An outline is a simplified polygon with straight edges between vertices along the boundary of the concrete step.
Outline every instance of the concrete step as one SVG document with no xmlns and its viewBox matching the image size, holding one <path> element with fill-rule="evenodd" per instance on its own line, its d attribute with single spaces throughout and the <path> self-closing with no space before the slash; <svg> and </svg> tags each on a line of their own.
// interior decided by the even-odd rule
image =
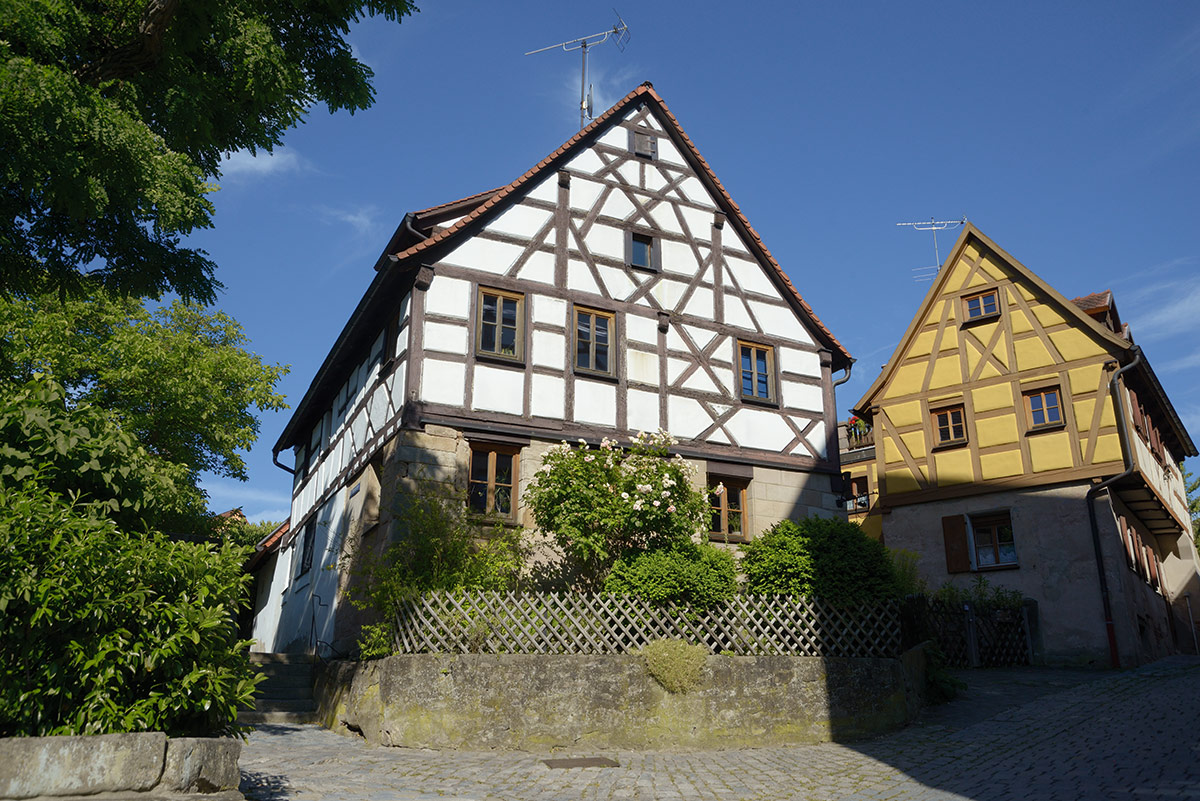
<svg viewBox="0 0 1200 801">
<path fill-rule="evenodd" d="M 308 685 L 293 687 L 282 687 L 266 682 L 257 686 L 256 698 L 263 700 L 312 700 L 312 687 Z"/>
<path fill-rule="evenodd" d="M 300 724 L 316 722 L 315 710 L 311 712 L 261 712 L 249 710 L 239 711 L 237 718 L 238 723 L 244 725 L 279 724 Z"/>
<path fill-rule="evenodd" d="M 267 677 L 267 681 L 274 683 L 287 684 L 311 683 L 314 677 L 314 670 L 312 666 L 304 665 L 259 665 L 255 668 Z"/>
<path fill-rule="evenodd" d="M 260 712 L 295 712 L 302 713 L 316 711 L 316 705 L 312 698 L 298 699 L 255 698 L 253 711 Z"/>
</svg>

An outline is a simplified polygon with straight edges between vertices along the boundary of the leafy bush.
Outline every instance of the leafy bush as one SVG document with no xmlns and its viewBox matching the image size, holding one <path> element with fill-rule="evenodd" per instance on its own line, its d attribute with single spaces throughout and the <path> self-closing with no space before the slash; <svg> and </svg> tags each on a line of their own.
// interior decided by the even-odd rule
<svg viewBox="0 0 1200 801">
<path fill-rule="evenodd" d="M 604 588 L 606 592 L 631 594 L 655 603 L 674 602 L 700 608 L 710 608 L 727 600 L 734 595 L 737 587 L 736 569 L 731 555 L 707 543 L 697 544 L 690 542 L 676 549 L 644 552 L 617 560 L 605 581 Z"/>
<path fill-rule="evenodd" d="M 1015 610 L 1020 608 L 1023 602 L 1023 596 L 1020 591 L 992 585 L 983 575 L 976 575 L 970 586 L 966 588 L 947 582 L 941 586 L 933 596 L 935 600 L 961 607 L 964 603 L 969 603 L 976 608 L 1007 609 Z"/>
<path fill-rule="evenodd" d="M 399 603 L 424 591 L 465 589 L 502 590 L 515 588 L 526 558 L 521 530 L 477 517 L 467 511 L 465 494 L 446 485 L 428 481 L 418 481 L 415 488 L 398 495 L 394 515 L 397 522 L 396 540 L 379 555 L 356 550 L 343 556 L 343 565 L 352 575 L 348 598 L 356 608 L 373 611 L 381 620 L 364 626 L 359 641 L 361 655 L 366 659 L 390 655 L 394 650 L 392 642 L 392 621 Z"/>
<path fill-rule="evenodd" d="M 526 502 L 540 528 L 553 536 L 564 556 L 567 573 L 579 589 L 599 589 L 618 558 L 660 549 L 671 550 L 688 543 L 703 532 L 708 508 L 705 496 L 691 486 L 692 469 L 681 457 L 667 458 L 672 439 L 664 431 L 657 434 L 639 433 L 628 451 L 620 451 L 612 441 L 605 439 L 597 450 L 590 449 L 581 441 L 577 448 L 564 443 L 549 450 L 526 495 Z"/>
<path fill-rule="evenodd" d="M 918 567 L 919 555 L 915 552 L 899 549 L 887 549 L 891 556 L 897 591 L 899 597 L 905 597 L 913 595 L 925 595 L 927 591 L 927 585 L 924 579 L 920 577 Z"/>
<path fill-rule="evenodd" d="M 641 650 L 647 671 L 663 688 L 672 693 L 686 693 L 700 684 L 708 653 L 704 647 L 690 644 L 682 640 L 674 639 L 659 639 L 647 643 Z"/>
<path fill-rule="evenodd" d="M 170 735 L 205 735 L 232 731 L 238 705 L 249 703 L 259 677 L 248 662 L 248 642 L 236 641 L 236 613 L 245 596 L 248 578 L 240 570 L 247 549 L 170 541 L 160 534 L 124 531 L 108 516 L 112 506 L 106 501 L 80 502 L 46 489 L 48 478 L 35 470 L 16 483 L 9 474 L 0 479 L 0 642 L 0 735 L 93 734 L 164 729 Z M 109 455 L 100 450 L 96 458 L 104 465 Z"/>
<path fill-rule="evenodd" d="M 758 539 L 741 546 L 744 557 L 741 564 L 747 578 L 746 587 L 749 592 L 764 594 L 774 593 L 815 597 L 833 604 L 851 606 L 897 597 L 898 590 L 891 559 L 883 544 L 865 534 L 857 524 L 837 519 L 811 517 L 798 522 L 781 521 L 770 528 Z"/>
</svg>

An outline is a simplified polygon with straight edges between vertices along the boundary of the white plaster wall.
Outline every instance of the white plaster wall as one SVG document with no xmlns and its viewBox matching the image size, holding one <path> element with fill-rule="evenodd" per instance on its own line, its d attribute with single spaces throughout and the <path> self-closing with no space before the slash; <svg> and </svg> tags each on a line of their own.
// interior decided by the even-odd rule
<svg viewBox="0 0 1200 801">
<path fill-rule="evenodd" d="M 277 576 L 280 561 L 278 552 L 266 558 L 258 573 L 259 577 L 255 605 L 255 612 L 252 624 L 251 636 L 254 642 L 251 646 L 251 652 L 269 652 L 273 649 L 279 622 L 283 589 L 286 585 L 281 580 L 281 576 Z M 285 561 L 290 565 L 290 559 Z"/>
<path fill-rule="evenodd" d="M 616 386 L 605 382 L 577 378 L 575 385 L 575 410 L 574 419 L 580 422 L 597 425 L 616 426 Z"/>
<path fill-rule="evenodd" d="M 461 363 L 448 362 L 426 357 L 422 362 L 421 398 L 426 401 L 460 406 L 464 405 L 465 365 Z"/>
<path fill-rule="evenodd" d="M 539 295 L 532 295 L 528 300 L 531 306 L 533 322 L 562 327 L 566 322 L 566 312 L 567 306 L 566 302 L 560 299 Z"/>
<path fill-rule="evenodd" d="M 442 258 L 442 262 L 454 265 L 483 271 L 496 274 L 503 274 L 514 264 L 519 255 L 523 252 L 523 248 L 506 242 L 500 242 L 473 236 L 453 251 Z M 431 292 L 438 279 L 430 287 Z M 519 205 L 513 209 L 521 209 Z"/>
<path fill-rule="evenodd" d="M 312 567 L 301 577 L 294 577 L 301 558 L 302 530 L 298 532 L 290 548 L 280 554 L 279 562 L 287 581 L 280 608 L 279 621 L 272 648 L 273 651 L 308 652 L 312 637 L 327 642 L 332 641 L 334 615 L 338 599 L 337 586 L 337 572 L 326 567 L 336 563 L 338 550 L 345 531 L 345 491 L 341 490 L 333 494 L 320 511 L 314 539 Z M 315 629 L 313 622 L 313 611 L 316 610 Z"/>
<path fill-rule="evenodd" d="M 425 327 L 424 346 L 426 350 L 461 355 L 465 355 L 468 351 L 468 328 L 464 325 L 457 325 L 427 321 Z"/>
<path fill-rule="evenodd" d="M 777 413 L 749 407 L 743 407 L 734 414 L 725 425 L 740 446 L 767 450 L 782 451 L 794 437 L 793 432 Z"/>
<path fill-rule="evenodd" d="M 532 416 L 551 418 L 561 420 L 565 415 L 565 382 L 563 378 L 556 376 L 549 376 L 535 373 L 532 378 L 531 412 Z"/>
<path fill-rule="evenodd" d="M 436 275 L 425 295 L 425 312 L 466 319 L 468 315 L 471 287 L 469 281 Z"/>
<path fill-rule="evenodd" d="M 636 433 L 641 431 L 652 432 L 656 431 L 660 428 L 659 399 L 658 394 L 635 389 L 631 389 L 628 393 L 627 400 L 627 421 L 629 430 Z"/>
<path fill-rule="evenodd" d="M 542 331 L 534 331 L 532 337 L 532 352 L 531 357 L 533 364 L 560 370 L 564 369 L 564 365 L 566 341 L 564 334 Z"/>
<path fill-rule="evenodd" d="M 477 364 L 474 371 L 473 390 L 473 405 L 475 409 L 500 412 L 521 416 L 524 412 L 524 372 L 513 369 L 507 369 Z"/>
</svg>

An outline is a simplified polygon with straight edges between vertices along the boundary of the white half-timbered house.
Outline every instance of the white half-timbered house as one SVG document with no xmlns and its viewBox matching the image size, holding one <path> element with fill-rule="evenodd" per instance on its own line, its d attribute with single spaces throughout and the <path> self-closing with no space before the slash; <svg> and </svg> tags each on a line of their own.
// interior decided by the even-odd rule
<svg viewBox="0 0 1200 801">
<path fill-rule="evenodd" d="M 338 590 L 346 578 L 326 569 L 349 539 L 389 536 L 391 498 L 413 477 L 454 478 L 468 487 L 470 506 L 532 527 L 520 501 L 547 448 L 565 439 L 627 441 L 639 431 L 669 430 L 678 440 L 677 452 L 696 464 L 709 487 L 721 481 L 730 491 L 713 497 L 713 536 L 730 542 L 748 538 L 781 519 L 841 514 L 833 373 L 850 369 L 850 355 L 806 304 L 651 85 L 643 84 L 517 180 L 501 188 L 406 215 L 376 265 L 376 274 L 274 448 L 294 455 L 292 526 L 255 620 L 255 635 L 262 650 L 312 650 L 319 643 L 347 646 L 357 626 Z"/>
</svg>

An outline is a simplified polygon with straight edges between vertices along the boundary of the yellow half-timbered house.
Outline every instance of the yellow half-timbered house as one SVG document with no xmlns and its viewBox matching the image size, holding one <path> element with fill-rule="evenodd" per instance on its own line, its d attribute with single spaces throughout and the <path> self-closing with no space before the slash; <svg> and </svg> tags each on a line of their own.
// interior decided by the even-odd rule
<svg viewBox="0 0 1200 801">
<path fill-rule="evenodd" d="M 947 581 L 964 583 L 983 573 L 990 583 L 1015 589 L 1038 601 L 1041 645 L 1047 660 L 1131 665 L 1193 645 L 1187 593 L 1197 598 L 1200 582 L 1179 460 L 1198 452 L 1126 324 L 1122 325 L 1110 292 L 1069 300 L 968 223 L 888 363 L 853 411 L 872 427 L 867 458 L 847 459 L 856 498 L 853 510 L 892 547 L 917 552 L 922 576 L 935 588 Z"/>
</svg>

